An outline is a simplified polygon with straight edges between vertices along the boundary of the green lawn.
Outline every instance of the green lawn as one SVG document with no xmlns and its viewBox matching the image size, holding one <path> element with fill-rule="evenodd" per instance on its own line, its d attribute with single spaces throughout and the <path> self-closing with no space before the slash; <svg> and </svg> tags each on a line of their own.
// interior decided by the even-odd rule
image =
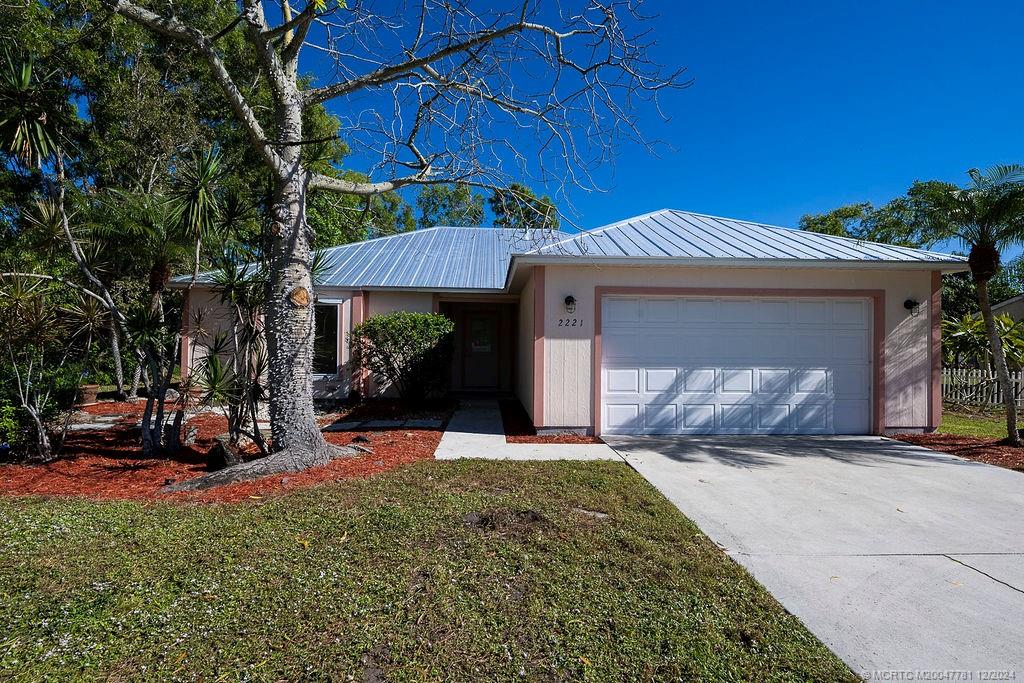
<svg viewBox="0 0 1024 683">
<path fill-rule="evenodd" d="M 999 439 L 1006 437 L 1006 420 L 1005 415 L 990 413 L 966 413 L 944 410 L 939 432 L 964 436 Z"/>
<path fill-rule="evenodd" d="M 198 506 L 0 498 L 0 680 L 152 679 L 247 680 L 589 680 L 852 680 L 844 665 L 659 494 L 622 463 L 512 463 L 472 462 L 420 463 L 370 480 L 345 482 L 240 505 Z"/>
</svg>

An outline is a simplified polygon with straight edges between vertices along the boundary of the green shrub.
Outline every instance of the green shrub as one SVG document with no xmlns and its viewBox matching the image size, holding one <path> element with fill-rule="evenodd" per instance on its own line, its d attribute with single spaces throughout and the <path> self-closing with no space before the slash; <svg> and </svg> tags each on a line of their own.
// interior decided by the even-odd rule
<svg viewBox="0 0 1024 683">
<path fill-rule="evenodd" d="M 443 315 L 406 312 L 396 312 L 372 316 L 352 330 L 349 339 L 353 365 L 368 370 L 376 382 L 383 386 L 393 386 L 402 398 L 409 401 L 419 401 L 445 388 L 449 372 L 453 349 L 452 342 L 455 324 Z"/>
<path fill-rule="evenodd" d="M 4 402 L 0 402 L 0 441 L 6 440 L 13 450 L 20 443 L 21 437 L 21 427 L 16 415 L 17 406 Z"/>
</svg>

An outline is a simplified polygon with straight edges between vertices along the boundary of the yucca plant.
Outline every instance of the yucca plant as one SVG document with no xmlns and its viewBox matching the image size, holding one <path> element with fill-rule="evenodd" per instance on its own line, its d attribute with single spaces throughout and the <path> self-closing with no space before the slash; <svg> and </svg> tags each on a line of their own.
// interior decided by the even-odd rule
<svg viewBox="0 0 1024 683">
<path fill-rule="evenodd" d="M 3 55 L 2 73 L 0 73 L 0 139 L 7 153 L 27 167 L 38 167 L 56 151 L 58 134 L 54 125 L 54 119 L 60 116 L 62 107 L 66 107 L 66 97 L 62 101 L 59 76 L 55 71 L 39 71 L 32 55 L 17 59 L 10 51 L 5 49 Z"/>
<path fill-rule="evenodd" d="M 266 273 L 261 267 L 242 262 L 241 257 L 229 248 L 216 260 L 213 278 L 215 291 L 219 293 L 220 301 L 231 313 L 228 328 L 207 336 L 204 344 L 204 358 L 195 366 L 195 382 L 202 392 L 202 401 L 223 411 L 228 423 L 229 446 L 237 456 L 244 437 L 255 443 L 263 455 L 269 454 L 268 446 L 257 425 L 258 404 L 268 396 L 264 382 L 268 363 L 262 320 L 266 294 Z"/>
</svg>

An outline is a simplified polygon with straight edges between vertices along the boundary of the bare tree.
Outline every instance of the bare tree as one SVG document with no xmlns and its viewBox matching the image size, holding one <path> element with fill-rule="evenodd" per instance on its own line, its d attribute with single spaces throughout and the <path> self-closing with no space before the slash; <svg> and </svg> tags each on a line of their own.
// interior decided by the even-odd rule
<svg viewBox="0 0 1024 683">
<path fill-rule="evenodd" d="M 311 374 L 313 316 L 311 267 L 312 234 L 305 217 L 309 190 L 322 190 L 367 197 L 413 185 L 456 182 L 498 190 L 517 180 L 595 188 L 593 171 L 610 161 L 618 144 L 647 144 L 637 129 L 636 106 L 655 101 L 661 90 L 685 86 L 681 70 L 667 71 L 648 59 L 648 18 L 641 15 L 636 0 L 570 0 L 560 10 L 551 3 L 531 0 L 500 8 L 490 1 L 450 0 L 391 2 L 316 0 L 237 1 L 238 15 L 224 27 L 210 31 L 174 16 L 173 4 L 149 3 L 147 8 L 130 0 L 103 0 L 108 9 L 190 47 L 203 57 L 249 139 L 273 177 L 272 230 L 267 317 L 271 426 L 275 454 L 236 473 L 241 478 L 297 469 L 329 461 L 337 452 L 326 443 L 314 419 Z M 323 142 L 303 138 L 303 110 L 327 103 L 342 114 L 342 135 L 356 154 L 373 159 L 369 182 L 358 182 L 309 170 L 303 160 L 303 146 Z M 238 82 L 218 46 L 223 36 L 240 30 L 259 60 L 259 75 L 274 96 L 270 113 L 257 109 L 247 96 L 249 85 Z M 309 88 L 299 69 L 302 53 L 316 60 L 319 73 L 330 72 L 329 82 Z M 195 480 L 194 487 L 223 482 L 233 474 L 224 470 L 214 479 Z"/>
</svg>

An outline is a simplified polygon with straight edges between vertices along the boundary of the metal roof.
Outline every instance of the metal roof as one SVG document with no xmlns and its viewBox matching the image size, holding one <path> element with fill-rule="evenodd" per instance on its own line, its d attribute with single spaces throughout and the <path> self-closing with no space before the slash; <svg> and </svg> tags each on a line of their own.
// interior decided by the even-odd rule
<svg viewBox="0 0 1024 683">
<path fill-rule="evenodd" d="M 913 267 L 944 266 L 943 270 L 965 270 L 966 258 L 919 249 L 894 246 L 682 211 L 666 209 L 580 233 L 469 227 L 433 227 L 325 249 L 324 270 L 318 286 L 359 289 L 503 290 L 511 277 L 510 262 L 546 262 L 571 259 L 636 262 L 649 260 L 676 263 L 710 262 L 725 265 L 779 266 L 859 263 L 866 267 Z M 189 275 L 173 278 L 175 285 L 188 284 Z M 210 283 L 212 274 L 204 272 L 198 282 Z"/>
<path fill-rule="evenodd" d="M 965 263 L 964 257 L 918 249 L 883 244 L 670 209 L 663 210 L 621 221 L 572 236 L 559 242 L 534 249 L 528 254 L 602 257 L 700 259 L 736 259 L 818 261 Z"/>
<path fill-rule="evenodd" d="M 325 249 L 325 268 L 319 286 L 354 288 L 391 288 L 457 290 L 485 289 L 502 290 L 513 253 L 525 253 L 569 237 L 568 233 L 557 231 L 532 231 L 492 228 L 434 227 Z"/>
</svg>

